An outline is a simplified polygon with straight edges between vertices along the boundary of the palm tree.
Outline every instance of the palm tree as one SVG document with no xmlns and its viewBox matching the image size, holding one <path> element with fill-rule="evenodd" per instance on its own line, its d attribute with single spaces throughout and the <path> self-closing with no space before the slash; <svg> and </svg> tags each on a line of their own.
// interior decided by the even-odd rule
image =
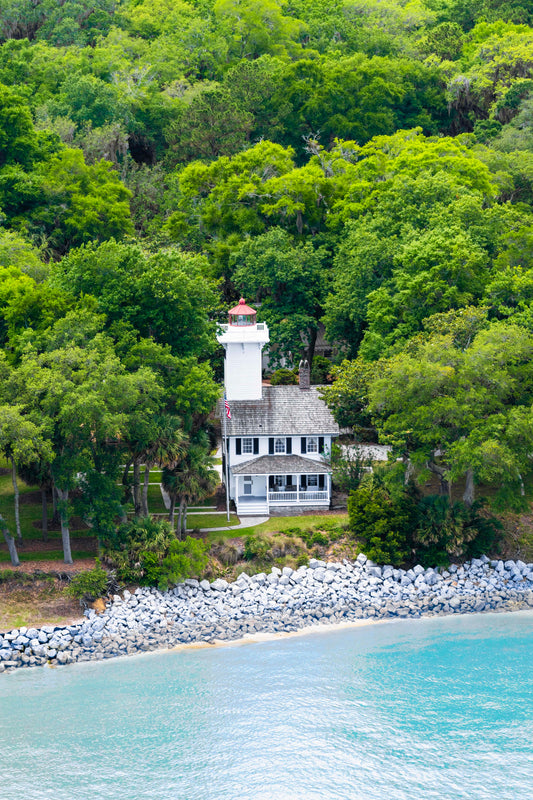
<svg viewBox="0 0 533 800">
<path fill-rule="evenodd" d="M 212 460 L 209 455 L 209 445 L 205 432 L 199 431 L 195 436 L 195 441 L 190 443 L 182 458 L 177 462 L 173 468 L 163 467 L 162 484 L 170 499 L 169 520 L 174 529 L 175 508 L 177 503 L 179 508 L 178 523 L 178 533 L 180 540 L 186 531 L 187 519 L 187 505 L 197 501 L 213 490 L 218 479 L 212 468 Z"/>
<path fill-rule="evenodd" d="M 184 455 L 187 438 L 181 427 L 179 418 L 168 415 L 158 418 L 157 431 L 155 437 L 145 450 L 145 464 L 143 488 L 141 499 L 142 516 L 149 516 L 148 501 L 148 492 L 150 469 L 154 466 L 173 468 Z"/>
</svg>

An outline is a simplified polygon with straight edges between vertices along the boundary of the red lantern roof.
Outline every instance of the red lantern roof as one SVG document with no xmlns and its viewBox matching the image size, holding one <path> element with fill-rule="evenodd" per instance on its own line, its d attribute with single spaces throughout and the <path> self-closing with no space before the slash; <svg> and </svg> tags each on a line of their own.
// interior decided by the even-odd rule
<svg viewBox="0 0 533 800">
<path fill-rule="evenodd" d="M 257 311 L 247 305 L 244 298 L 241 298 L 238 305 L 228 311 L 230 316 L 243 315 L 249 316 L 250 315 L 256 315 Z"/>
</svg>

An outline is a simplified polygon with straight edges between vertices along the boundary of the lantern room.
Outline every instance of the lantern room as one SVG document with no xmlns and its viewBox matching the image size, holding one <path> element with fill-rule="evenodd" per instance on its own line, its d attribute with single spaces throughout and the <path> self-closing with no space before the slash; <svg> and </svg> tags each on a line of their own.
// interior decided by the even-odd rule
<svg viewBox="0 0 533 800">
<path fill-rule="evenodd" d="M 244 298 L 241 298 L 238 305 L 228 311 L 229 317 L 229 324 L 232 326 L 237 326 L 241 327 L 255 325 L 257 313 L 254 309 L 247 305 Z"/>
</svg>

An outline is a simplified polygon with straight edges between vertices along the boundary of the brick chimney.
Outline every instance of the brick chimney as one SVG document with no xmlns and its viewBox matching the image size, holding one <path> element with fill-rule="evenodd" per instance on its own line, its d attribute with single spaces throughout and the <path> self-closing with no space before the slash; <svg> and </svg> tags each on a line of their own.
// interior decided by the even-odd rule
<svg viewBox="0 0 533 800">
<path fill-rule="evenodd" d="M 309 363 L 307 359 L 300 361 L 299 366 L 299 386 L 300 390 L 310 390 L 310 368 Z"/>
</svg>

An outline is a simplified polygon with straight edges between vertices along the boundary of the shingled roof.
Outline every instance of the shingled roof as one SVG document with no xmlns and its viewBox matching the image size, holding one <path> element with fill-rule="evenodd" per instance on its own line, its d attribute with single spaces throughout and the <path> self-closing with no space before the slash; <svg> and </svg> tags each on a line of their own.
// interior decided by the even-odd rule
<svg viewBox="0 0 533 800">
<path fill-rule="evenodd" d="M 296 455 L 281 455 L 277 456 L 262 456 L 232 467 L 231 470 L 233 474 L 255 474 L 259 475 L 282 474 L 309 474 L 328 473 L 332 470 L 323 462 L 309 459 Z"/>
<path fill-rule="evenodd" d="M 231 420 L 226 419 L 226 436 L 253 436 L 266 435 L 271 436 L 324 435 L 339 435 L 339 428 L 330 411 L 320 397 L 315 386 L 303 392 L 298 386 L 262 386 L 262 400 L 230 400 Z M 221 416 L 224 402 L 220 400 L 217 414 Z"/>
</svg>

